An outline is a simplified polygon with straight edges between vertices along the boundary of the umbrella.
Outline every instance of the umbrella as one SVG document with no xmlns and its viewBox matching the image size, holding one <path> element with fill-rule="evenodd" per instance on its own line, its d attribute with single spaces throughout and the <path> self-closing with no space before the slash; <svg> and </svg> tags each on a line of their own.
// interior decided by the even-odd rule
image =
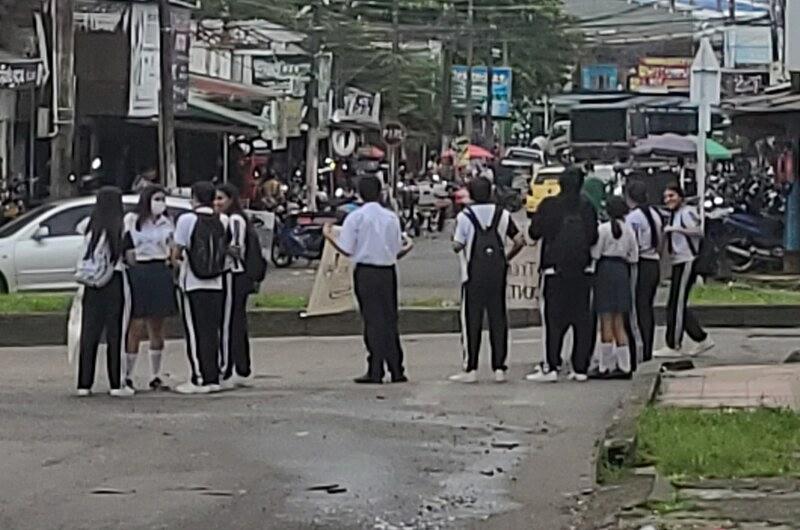
<svg viewBox="0 0 800 530">
<path fill-rule="evenodd" d="M 469 144 L 467 148 L 469 157 L 471 159 L 492 159 L 495 157 L 491 152 L 484 148 L 473 144 Z M 442 157 L 454 157 L 456 154 L 451 148 L 442 153 Z"/>
<path fill-rule="evenodd" d="M 367 146 L 363 146 L 358 149 L 357 153 L 359 157 L 364 158 L 379 160 L 383 159 L 385 155 L 385 152 L 379 148 L 373 145 L 369 145 Z"/>
<path fill-rule="evenodd" d="M 696 152 L 696 147 L 697 137 L 692 135 L 680 135 L 673 133 L 666 133 L 661 135 L 651 135 L 644 139 L 637 141 L 635 146 L 632 150 L 633 154 L 639 156 L 645 156 L 654 154 L 671 156 L 680 155 L 694 155 Z M 719 160 L 728 160 L 732 158 L 732 152 L 717 142 L 711 139 L 706 139 L 706 152 L 709 158 Z"/>
</svg>

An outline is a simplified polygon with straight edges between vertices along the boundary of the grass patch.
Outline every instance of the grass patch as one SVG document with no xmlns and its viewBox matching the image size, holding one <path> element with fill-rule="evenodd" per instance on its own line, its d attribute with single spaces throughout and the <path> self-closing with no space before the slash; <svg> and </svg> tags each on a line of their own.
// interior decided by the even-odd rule
<svg viewBox="0 0 800 530">
<path fill-rule="evenodd" d="M 697 286 L 691 291 L 690 302 L 696 305 L 787 305 L 800 304 L 800 291 L 795 291 L 783 289 L 773 289 L 753 286 L 746 284 L 733 284 L 712 283 Z"/>
<path fill-rule="evenodd" d="M 259 294 L 251 296 L 251 306 L 255 308 L 266 309 L 278 309 L 297 310 L 304 309 L 307 305 L 308 301 L 307 297 L 298 295 L 274 294 Z"/>
<path fill-rule="evenodd" d="M 800 475 L 800 415 L 788 410 L 759 409 L 753 410 L 705 410 L 649 407 L 640 417 L 638 429 L 638 452 L 643 459 L 653 462 L 663 475 L 692 478 L 731 478 Z"/>
<path fill-rule="evenodd" d="M 4 294 L 0 295 L 0 314 L 24 314 L 35 313 L 64 312 L 68 311 L 73 297 L 73 294 L 63 293 L 59 294 L 53 293 L 25 293 L 23 294 Z"/>
</svg>

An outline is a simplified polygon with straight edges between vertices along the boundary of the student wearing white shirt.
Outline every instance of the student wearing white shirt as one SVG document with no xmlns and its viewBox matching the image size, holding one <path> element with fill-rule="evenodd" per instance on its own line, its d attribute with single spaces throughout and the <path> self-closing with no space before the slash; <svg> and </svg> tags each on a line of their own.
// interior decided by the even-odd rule
<svg viewBox="0 0 800 530">
<path fill-rule="evenodd" d="M 334 235 L 329 224 L 324 229 L 324 236 L 338 251 L 352 259 L 356 266 L 354 276 L 354 286 L 364 324 L 364 341 L 369 354 L 367 361 L 367 374 L 354 380 L 357 384 L 379 384 L 383 382 L 385 362 L 391 375 L 392 382 L 399 383 L 407 381 L 403 364 L 403 352 L 399 336 L 396 262 L 411 250 L 412 242 L 403 236 L 398 215 L 380 205 L 381 183 L 376 177 L 363 177 L 359 182 L 359 194 L 365 204 L 347 216 L 338 239 Z"/>
<path fill-rule="evenodd" d="M 645 362 L 651 360 L 653 351 L 655 327 L 654 302 L 660 280 L 660 253 L 663 236 L 663 221 L 658 210 L 648 203 L 646 185 L 640 181 L 632 181 L 626 187 L 627 202 L 632 211 L 626 216 L 626 222 L 633 230 L 636 236 L 639 252 L 639 259 L 637 264 L 633 266 L 631 271 L 634 294 L 633 314 L 631 316 L 631 330 L 636 338 L 634 342 L 637 348 L 641 345 L 643 352 L 637 352 L 637 357 Z"/>
<path fill-rule="evenodd" d="M 481 176 L 470 181 L 468 186 L 473 203 L 457 215 L 453 249 L 458 253 L 461 266 L 462 294 L 461 324 L 464 372 L 451 376 L 450 381 L 468 383 L 477 382 L 478 357 L 480 348 L 484 314 L 488 317 L 492 357 L 492 370 L 498 383 L 505 382 L 506 362 L 508 351 L 508 326 L 506 302 L 507 272 L 508 263 L 524 248 L 525 241 L 509 212 L 492 202 L 492 183 Z M 505 240 L 513 241 L 513 245 L 506 255 Z"/>
<path fill-rule="evenodd" d="M 132 379 L 141 341 L 146 330 L 149 341 L 149 354 L 151 373 L 150 388 L 156 391 L 165 387 L 161 377 L 161 368 L 164 345 L 164 323 L 166 318 L 177 314 L 175 291 L 172 274 L 168 265 L 174 233 L 174 225 L 166 212 L 166 195 L 164 189 L 156 184 L 142 189 L 136 209 L 125 216 L 123 224 L 125 231 L 123 247 L 126 251 L 127 271 L 131 295 L 131 325 L 126 335 L 126 385 L 133 387 Z"/>
<path fill-rule="evenodd" d="M 714 343 L 698 322 L 695 315 L 687 306 L 691 290 L 696 280 L 695 261 L 700 249 L 703 235 L 702 223 L 696 208 L 685 204 L 683 190 L 678 184 L 668 186 L 664 193 L 664 203 L 670 211 L 670 218 L 664 230 L 668 255 L 672 266 L 672 273 L 667 313 L 666 347 L 654 352 L 654 357 L 674 357 L 684 355 L 683 344 L 684 330 L 696 344 L 694 348 L 685 353 L 692 355 L 698 355 L 714 347 Z"/>
<path fill-rule="evenodd" d="M 228 216 L 214 213 L 213 207 L 216 191 L 214 185 L 208 182 L 198 182 L 192 186 L 192 202 L 194 210 L 180 216 L 177 220 L 174 239 L 173 260 L 179 263 L 178 283 L 180 308 L 183 316 L 190 369 L 190 380 L 177 386 L 175 391 L 185 394 L 194 394 L 220 391 L 218 355 L 221 334 L 223 291 L 223 276 L 227 251 L 227 235 Z"/>
<path fill-rule="evenodd" d="M 613 196 L 606 201 L 606 211 L 610 219 L 599 226 L 597 243 L 592 247 L 592 257 L 596 264 L 595 292 L 594 290 L 596 312 L 600 316 L 601 332 L 601 341 L 599 355 L 599 370 L 601 375 L 611 373 L 617 368 L 624 374 L 630 374 L 632 367 L 630 350 L 628 344 L 628 335 L 625 325 L 625 319 L 632 307 L 632 293 L 629 269 L 631 265 L 638 261 L 638 245 L 632 228 L 625 223 L 625 216 L 629 212 L 623 197 Z"/>
<path fill-rule="evenodd" d="M 225 184 L 217 188 L 214 210 L 229 217 L 228 229 L 230 240 L 229 252 L 226 261 L 226 269 L 223 279 L 223 289 L 224 295 L 222 332 L 220 354 L 220 370 L 223 380 L 222 385 L 228 387 L 245 386 L 249 385 L 251 374 L 251 363 L 247 317 L 247 299 L 254 290 L 255 286 L 252 280 L 246 274 L 244 261 L 247 250 L 247 221 L 239 200 L 239 191 L 233 184 Z"/>
</svg>

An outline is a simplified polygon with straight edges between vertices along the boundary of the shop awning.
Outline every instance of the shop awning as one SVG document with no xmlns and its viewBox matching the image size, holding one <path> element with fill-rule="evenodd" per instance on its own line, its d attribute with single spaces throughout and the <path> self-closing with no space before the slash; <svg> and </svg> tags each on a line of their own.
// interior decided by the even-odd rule
<svg viewBox="0 0 800 530">
<path fill-rule="evenodd" d="M 786 83 L 766 89 L 763 94 L 755 95 L 741 96 L 728 99 L 723 103 L 723 107 L 733 110 L 734 115 L 753 114 L 764 114 L 793 113 L 800 112 L 800 92 L 796 92 L 792 91 L 790 83 Z"/>
<path fill-rule="evenodd" d="M 265 131 L 271 127 L 270 121 L 248 112 L 232 109 L 217 103 L 210 101 L 198 96 L 194 93 L 190 93 L 188 102 L 190 114 L 200 113 L 209 115 L 213 119 L 247 127 L 258 133 Z"/>
<path fill-rule="evenodd" d="M 249 85 L 232 81 L 216 78 L 195 74 L 190 74 L 190 87 L 194 92 L 208 100 L 243 101 L 254 101 L 267 102 L 285 94 L 254 85 Z"/>
</svg>

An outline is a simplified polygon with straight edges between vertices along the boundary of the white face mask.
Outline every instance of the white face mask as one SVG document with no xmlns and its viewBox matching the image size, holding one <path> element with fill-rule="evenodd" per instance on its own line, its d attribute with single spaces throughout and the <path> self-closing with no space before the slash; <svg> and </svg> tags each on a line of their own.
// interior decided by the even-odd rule
<svg viewBox="0 0 800 530">
<path fill-rule="evenodd" d="M 166 205 L 165 201 L 161 200 L 162 201 L 151 200 L 151 211 L 154 216 L 159 216 L 163 214 L 166 210 Z"/>
</svg>

